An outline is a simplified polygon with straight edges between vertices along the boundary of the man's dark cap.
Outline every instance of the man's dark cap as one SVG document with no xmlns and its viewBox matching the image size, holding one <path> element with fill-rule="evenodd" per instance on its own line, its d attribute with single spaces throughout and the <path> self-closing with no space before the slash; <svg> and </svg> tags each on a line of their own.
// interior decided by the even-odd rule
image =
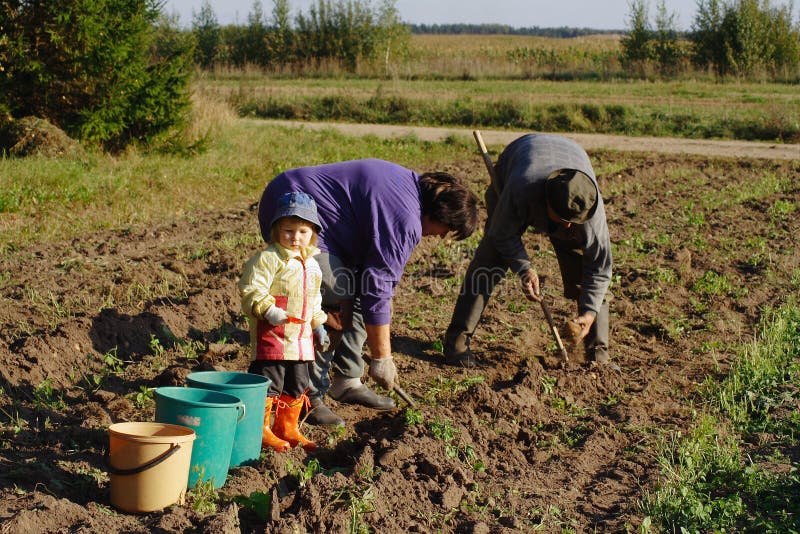
<svg viewBox="0 0 800 534">
<path fill-rule="evenodd" d="M 550 174 L 545 183 L 545 197 L 548 204 L 558 217 L 567 222 L 578 224 L 583 224 L 594 214 L 598 201 L 598 190 L 593 180 L 586 174 L 580 171 L 572 169 L 560 169 Z"/>
</svg>

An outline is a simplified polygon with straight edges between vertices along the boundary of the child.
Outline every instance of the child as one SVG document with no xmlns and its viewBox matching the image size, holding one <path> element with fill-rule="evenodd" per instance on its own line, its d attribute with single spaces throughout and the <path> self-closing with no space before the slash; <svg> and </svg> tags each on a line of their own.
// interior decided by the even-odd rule
<svg viewBox="0 0 800 534">
<path fill-rule="evenodd" d="M 310 380 L 309 370 L 314 358 L 314 342 L 324 351 L 327 337 L 323 324 L 327 318 L 321 307 L 321 270 L 313 256 L 319 252 L 316 246 L 317 234 L 321 229 L 315 202 L 309 195 L 301 192 L 290 192 L 281 196 L 271 224 L 271 238 L 267 248 L 248 260 L 238 284 L 244 312 L 247 316 L 250 328 L 251 362 L 248 372 L 262 375 L 272 380 L 265 410 L 262 444 L 282 453 L 298 444 L 308 451 L 316 450 L 316 444 L 300 433 L 298 422 L 303 403 L 309 403 L 306 393 Z M 274 423 L 269 424 L 273 405 L 275 409 Z"/>
</svg>

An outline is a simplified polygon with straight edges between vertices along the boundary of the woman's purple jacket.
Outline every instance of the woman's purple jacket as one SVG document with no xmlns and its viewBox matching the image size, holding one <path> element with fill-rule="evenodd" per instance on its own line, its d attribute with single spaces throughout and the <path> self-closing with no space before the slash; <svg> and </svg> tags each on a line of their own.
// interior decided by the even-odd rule
<svg viewBox="0 0 800 534">
<path fill-rule="evenodd" d="M 391 300 L 409 257 L 421 238 L 421 201 L 418 174 L 394 163 L 377 159 L 364 159 L 288 170 L 274 178 L 267 186 L 261 198 L 258 216 L 262 235 L 265 241 L 270 241 L 270 223 L 276 208 L 276 201 L 284 192 L 301 191 L 313 196 L 323 228 L 317 244 L 321 250 L 339 258 L 357 274 L 356 293 L 360 298 L 363 317 L 367 324 L 380 325 L 389 324 L 391 316 Z"/>
</svg>

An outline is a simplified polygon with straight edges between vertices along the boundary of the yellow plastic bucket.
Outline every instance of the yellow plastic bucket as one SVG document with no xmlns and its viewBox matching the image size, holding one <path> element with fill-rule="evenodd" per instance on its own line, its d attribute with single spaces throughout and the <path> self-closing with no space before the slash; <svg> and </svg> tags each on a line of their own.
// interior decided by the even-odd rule
<svg viewBox="0 0 800 534">
<path fill-rule="evenodd" d="M 128 422 L 113 424 L 109 428 L 109 447 L 107 465 L 110 476 L 110 501 L 114 507 L 127 512 L 150 512 L 159 510 L 176 503 L 183 503 L 187 487 L 193 442 L 196 437 L 194 430 L 183 426 L 152 422 Z"/>
</svg>

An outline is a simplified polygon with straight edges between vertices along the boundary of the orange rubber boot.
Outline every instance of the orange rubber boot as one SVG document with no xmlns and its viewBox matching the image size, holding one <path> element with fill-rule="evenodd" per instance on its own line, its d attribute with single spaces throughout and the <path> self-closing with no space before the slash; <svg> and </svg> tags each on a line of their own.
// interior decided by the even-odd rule
<svg viewBox="0 0 800 534">
<path fill-rule="evenodd" d="M 276 397 L 267 397 L 266 402 L 264 418 L 264 424 L 262 430 L 262 447 L 269 447 L 278 452 L 287 452 L 291 447 L 290 443 L 276 436 L 272 431 L 270 423 L 273 402 L 276 406 L 276 420 L 277 418 L 277 407 L 279 403 L 277 395 Z"/>
<path fill-rule="evenodd" d="M 286 441 L 293 447 L 299 444 L 306 450 L 310 452 L 316 450 L 316 444 L 301 434 L 299 428 L 299 416 L 304 403 L 309 403 L 308 398 L 305 393 L 299 398 L 294 398 L 282 393 L 277 402 L 276 416 L 272 429 L 276 436 Z"/>
</svg>

